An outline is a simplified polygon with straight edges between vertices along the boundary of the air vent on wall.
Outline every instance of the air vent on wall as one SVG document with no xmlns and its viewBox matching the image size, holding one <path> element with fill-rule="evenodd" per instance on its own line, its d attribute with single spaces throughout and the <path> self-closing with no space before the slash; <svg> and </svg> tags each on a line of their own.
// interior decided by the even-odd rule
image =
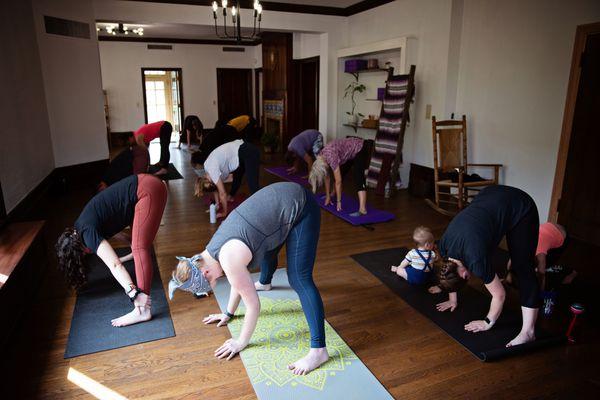
<svg viewBox="0 0 600 400">
<path fill-rule="evenodd" d="M 147 47 L 150 50 L 172 50 L 172 45 L 162 45 L 152 44 L 148 44 Z"/>
<path fill-rule="evenodd" d="M 245 52 L 245 48 L 243 47 L 224 47 L 221 49 L 225 52 Z"/>
<path fill-rule="evenodd" d="M 69 20 L 53 17 L 48 16 L 44 16 L 45 25 L 46 33 L 65 36 L 75 37 L 79 38 L 90 39 L 90 29 L 89 24 L 76 21 Z"/>
</svg>

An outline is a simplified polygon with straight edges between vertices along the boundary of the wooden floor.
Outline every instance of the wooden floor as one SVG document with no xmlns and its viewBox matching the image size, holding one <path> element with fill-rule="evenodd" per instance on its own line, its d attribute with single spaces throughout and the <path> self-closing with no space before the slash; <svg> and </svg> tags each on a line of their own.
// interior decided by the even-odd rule
<svg viewBox="0 0 600 400">
<path fill-rule="evenodd" d="M 599 365 L 600 345 L 591 338 L 599 332 L 594 330 L 584 344 L 560 347 L 492 363 L 482 363 L 428 320 L 411 308 L 350 258 L 350 254 L 397 246 L 411 246 L 411 232 L 416 225 L 429 225 L 438 238 L 449 220 L 428 207 L 421 199 L 413 198 L 404 191 L 393 199 L 369 198 L 374 205 L 394 212 L 398 218 L 393 222 L 377 225 L 374 231 L 352 226 L 323 211 L 315 278 L 324 301 L 327 320 L 394 397 L 400 399 L 503 398 L 598 398 L 600 391 Z M 202 325 L 201 317 L 219 310 L 214 297 L 198 300 L 179 291 L 169 305 L 177 337 L 69 359 L 63 359 L 75 298 L 74 293 L 66 291 L 52 258 L 42 290 L 19 342 L 14 345 L 20 358 L 12 372 L 18 378 L 3 382 L 0 391 L 12 386 L 14 398 L 64 399 L 92 397 L 66 378 L 71 368 L 128 398 L 167 399 L 253 399 L 255 395 L 240 358 L 228 362 L 215 359 L 211 353 L 229 337 L 228 329 Z M 177 254 L 190 256 L 202 250 L 216 227 L 209 224 L 205 206 L 192 196 L 195 175 L 188 164 L 188 153 L 172 148 L 172 161 L 186 179 L 169 182 L 169 200 L 155 244 L 162 279 L 165 289 Z M 49 250 L 63 227 L 73 222 L 92 192 L 90 188 L 72 188 L 67 194 L 58 196 L 47 204 Z M 275 181 L 274 177 L 266 174 L 261 177 L 263 185 Z M 265 158 L 266 163 L 276 162 Z"/>
</svg>

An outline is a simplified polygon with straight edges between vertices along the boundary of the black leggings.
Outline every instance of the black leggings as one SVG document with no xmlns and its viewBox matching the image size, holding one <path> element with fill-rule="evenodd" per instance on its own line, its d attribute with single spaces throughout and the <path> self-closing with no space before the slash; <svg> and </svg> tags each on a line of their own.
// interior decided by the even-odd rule
<svg viewBox="0 0 600 400">
<path fill-rule="evenodd" d="M 535 270 L 535 254 L 537 246 L 539 230 L 539 221 L 537 208 L 533 202 L 526 215 L 506 234 L 506 238 L 511 261 L 511 269 L 518 279 L 520 300 L 521 306 L 532 308 L 539 308 L 540 304 L 540 300 L 539 285 Z"/>
<path fill-rule="evenodd" d="M 173 128 L 170 122 L 165 121 L 160 129 L 160 138 L 161 154 L 159 164 L 161 167 L 166 168 L 168 167 L 170 159 L 170 153 L 169 149 Z"/>
<path fill-rule="evenodd" d="M 239 162 L 239 166 L 233 173 L 233 180 L 230 195 L 234 197 L 241 185 L 242 179 L 246 172 L 248 185 L 251 194 L 252 194 L 259 190 L 259 174 L 260 150 L 254 145 L 245 141 L 239 148 L 238 152 Z"/>
<path fill-rule="evenodd" d="M 354 159 L 348 161 L 341 166 L 340 171 L 343 178 L 351 168 L 352 170 L 353 178 L 355 189 L 357 192 L 366 190 L 366 183 L 365 170 L 368 168 L 373 140 L 364 140 L 362 148 L 357 154 Z"/>
</svg>

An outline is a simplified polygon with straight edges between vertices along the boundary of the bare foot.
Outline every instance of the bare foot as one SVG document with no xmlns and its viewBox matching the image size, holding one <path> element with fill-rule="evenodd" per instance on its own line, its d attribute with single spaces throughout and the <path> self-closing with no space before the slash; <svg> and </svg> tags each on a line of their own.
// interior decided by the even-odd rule
<svg viewBox="0 0 600 400">
<path fill-rule="evenodd" d="M 292 370 L 295 375 L 305 375 L 317 368 L 328 360 L 329 356 L 326 348 L 324 347 L 322 348 L 311 348 L 308 354 L 304 357 L 298 360 L 292 364 L 288 365 L 288 369 Z"/>
<path fill-rule="evenodd" d="M 255 283 L 255 289 L 258 291 L 268 291 L 272 289 L 272 285 L 270 284 L 262 284 L 258 281 L 256 282 Z"/>
<path fill-rule="evenodd" d="M 515 346 L 533 341 L 535 340 L 535 336 L 534 332 L 524 332 L 522 331 L 511 341 L 506 345 L 506 347 L 510 347 Z"/>
<path fill-rule="evenodd" d="M 429 293 L 434 294 L 441 293 L 442 291 L 442 289 L 440 287 L 436 286 L 431 286 L 428 290 Z"/>
<path fill-rule="evenodd" d="M 135 307 L 131 312 L 120 317 L 112 320 L 111 324 L 116 327 L 121 327 L 147 321 L 151 319 L 151 311 L 149 307 Z"/>
</svg>

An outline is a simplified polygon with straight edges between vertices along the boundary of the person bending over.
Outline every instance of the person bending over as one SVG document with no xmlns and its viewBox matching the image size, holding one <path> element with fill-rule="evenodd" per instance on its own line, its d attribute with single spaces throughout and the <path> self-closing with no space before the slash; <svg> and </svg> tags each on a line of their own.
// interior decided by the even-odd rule
<svg viewBox="0 0 600 400">
<path fill-rule="evenodd" d="M 306 162 L 308 172 L 310 173 L 314 159 L 320 152 L 323 147 L 323 139 L 322 135 L 319 131 L 312 129 L 304 131 L 293 137 L 289 144 L 285 157 L 288 165 L 293 165 L 286 171 L 290 174 L 294 174 L 300 171 L 301 167 L 300 165 L 302 161 Z"/>
<path fill-rule="evenodd" d="M 325 205 L 332 204 L 329 171 L 333 171 L 335 186 L 335 191 L 337 203 L 336 207 L 337 211 L 342 211 L 342 179 L 348 170 L 352 169 L 355 188 L 359 199 L 359 210 L 350 214 L 350 216 L 356 217 L 367 214 L 366 202 L 367 198 L 365 171 L 368 167 L 372 142 L 371 140 L 365 140 L 354 137 L 338 139 L 332 141 L 325 145 L 313 164 L 309 176 L 309 180 L 315 193 L 320 186 L 324 184 L 326 193 L 325 200 Z"/>
<path fill-rule="evenodd" d="M 66 228 L 57 241 L 55 248 L 57 252 L 59 269 L 63 271 L 70 286 L 78 290 L 86 283 L 87 267 L 85 257 L 86 253 L 96 253 L 107 267 L 133 303 L 134 309 L 129 313 L 111 321 L 112 325 L 118 327 L 151 320 L 151 301 L 150 294 L 153 272 L 152 243 L 158 230 L 167 199 L 167 190 L 165 184 L 152 175 L 140 174 L 127 177 L 95 195 L 87 204 L 72 227 Z M 131 244 L 132 254 L 119 258 L 107 240 L 114 236 L 118 236 L 127 226 L 132 226 Z M 133 258 L 135 265 L 136 285 L 132 280 L 123 263 Z"/>
<path fill-rule="evenodd" d="M 201 145 L 203 137 L 203 125 L 201 121 L 198 116 L 194 115 L 190 115 L 185 117 L 184 124 L 179 136 L 179 140 L 177 148 L 180 149 L 182 141 L 185 137 L 188 151 L 191 147 L 191 142 L 193 137 L 195 137 Z"/>
<path fill-rule="evenodd" d="M 235 140 L 235 141 L 224 144 L 213 151 L 206 160 L 204 164 L 204 168 L 206 173 L 203 177 L 197 179 L 196 186 L 196 195 L 200 196 L 205 192 L 210 192 L 214 193 L 215 201 L 219 206 L 218 219 L 227 216 L 228 212 L 228 202 L 232 201 L 240 187 L 244 175 L 247 175 L 248 186 L 251 194 L 255 193 L 259 188 L 259 174 L 260 150 L 252 144 L 241 140 Z M 233 174 L 233 181 L 229 195 L 227 195 L 224 184 L 230 173 Z"/>
<path fill-rule="evenodd" d="M 160 169 L 154 173 L 157 175 L 161 175 L 166 174 L 170 159 L 170 153 L 169 149 L 171 134 L 173 129 L 171 123 L 167 121 L 159 121 L 152 123 L 143 125 L 134 132 L 135 141 L 139 146 L 147 151 L 149 145 L 151 141 L 157 138 L 160 138 L 160 144 L 161 148 L 160 159 L 157 165 Z"/>
<path fill-rule="evenodd" d="M 200 272 L 213 288 L 217 279 L 225 275 L 232 287 L 225 313 L 209 315 L 203 320 L 205 324 L 217 323 L 221 327 L 232 319 L 241 299 L 246 307 L 241 331 L 238 338 L 231 338 L 215 351 L 215 357 L 231 359 L 248 345 L 254 332 L 260 311 L 260 302 L 248 268 L 260 263 L 260 284 L 269 286 L 277 266 L 278 254 L 285 243 L 287 259 L 287 273 L 290 286 L 298 294 L 310 331 L 310 350 L 306 356 L 287 366 L 296 375 L 307 374 L 328 360 L 324 326 L 324 311 L 321 296 L 312 278 L 320 230 L 320 209 L 314 198 L 306 189 L 295 183 L 279 182 L 261 189 L 238 206 L 222 223 L 201 254 Z M 202 286 L 201 278 L 192 274 L 190 286 Z"/>
<path fill-rule="evenodd" d="M 535 271 L 535 251 L 537 246 L 539 226 L 537 207 L 529 195 L 521 190 L 513 187 L 497 185 L 484 188 L 475 198 L 470 205 L 455 216 L 440 240 L 439 249 L 441 256 L 455 264 L 458 275 L 464 279 L 468 279 L 471 273 L 479 276 L 492 296 L 489 312 L 483 319 L 472 321 L 464 326 L 466 331 L 474 332 L 490 330 L 501 314 L 505 299 L 505 290 L 491 263 L 491 255 L 505 235 L 508 249 L 512 257 L 512 269 L 519 281 L 519 292 L 523 319 L 520 333 L 508 343 L 507 347 L 521 344 L 535 340 L 535 328 L 540 302 L 540 290 Z M 437 305 L 438 311 L 453 310 L 458 306 L 455 294 L 447 301 Z"/>
<path fill-rule="evenodd" d="M 424 285 L 432 280 L 433 264 L 436 259 L 436 254 L 434 250 L 434 237 L 430 229 L 423 226 L 418 226 L 413 233 L 413 239 L 416 245 L 415 249 L 410 250 L 402 261 L 399 266 L 392 266 L 390 270 L 409 282 L 409 284 L 416 285 Z"/>
<path fill-rule="evenodd" d="M 204 135 L 197 152 L 192 153 L 191 162 L 194 166 L 202 166 L 208 157 L 214 150 L 222 145 L 242 138 L 235 128 L 217 121 L 214 128 L 211 132 Z"/>
</svg>

